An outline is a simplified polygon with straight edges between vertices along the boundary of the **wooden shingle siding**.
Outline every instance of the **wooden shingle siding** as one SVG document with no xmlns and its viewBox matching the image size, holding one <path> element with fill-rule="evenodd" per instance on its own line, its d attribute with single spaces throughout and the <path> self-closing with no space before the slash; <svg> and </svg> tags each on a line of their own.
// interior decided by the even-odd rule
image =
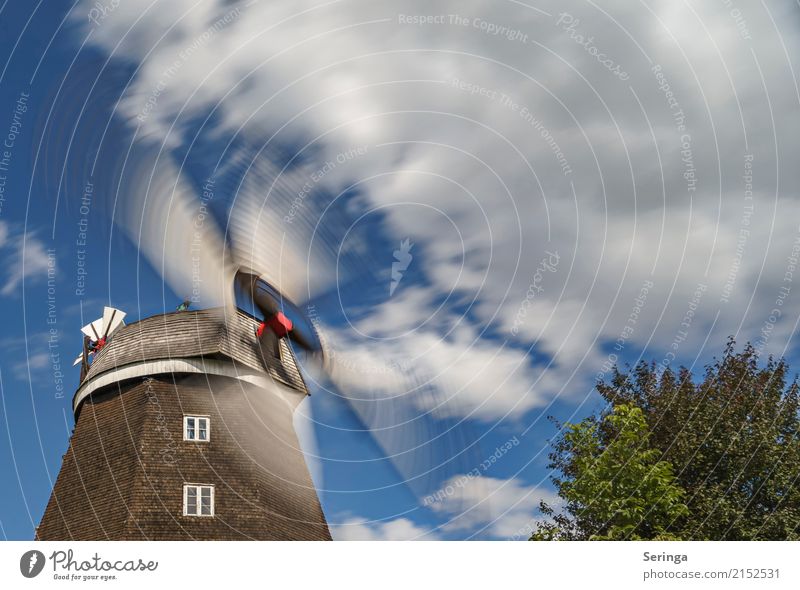
<svg viewBox="0 0 800 590">
<path fill-rule="evenodd" d="M 60 473 L 36 536 L 43 540 L 330 540 L 328 528 L 292 424 L 291 410 L 275 396 L 265 394 L 264 390 L 227 379 L 196 376 L 149 379 L 91 398 L 84 405 Z M 215 485 L 215 517 L 209 518 L 183 516 L 183 486 L 186 482 Z M 209 415 L 213 434 L 207 443 L 183 441 L 183 415 Z"/>
<path fill-rule="evenodd" d="M 299 389 L 302 383 L 305 390 L 304 383 L 296 362 L 294 355 L 285 339 L 281 339 L 280 344 L 281 348 L 282 362 L 276 366 L 271 366 L 270 369 L 272 376 L 286 383 L 292 384 Z"/>
<path fill-rule="evenodd" d="M 81 406 L 88 396 L 101 393 L 107 388 L 118 386 L 122 382 L 160 375 L 201 374 L 223 376 L 274 391 L 284 399 L 294 409 L 306 396 L 306 392 L 286 387 L 279 381 L 261 371 L 240 365 L 227 358 L 213 358 L 207 357 L 179 358 L 150 360 L 127 364 L 115 369 L 103 372 L 92 378 L 83 382 L 73 397 L 73 409 L 77 418 Z M 278 388 L 272 387 L 275 383 L 280 384 Z"/>
<path fill-rule="evenodd" d="M 217 308 L 208 310 L 174 312 L 144 319 L 120 328 L 112 337 L 109 344 L 97 354 L 85 379 L 89 380 L 104 372 L 132 363 L 158 359 L 225 356 L 252 369 L 265 370 L 276 379 L 300 391 L 308 392 L 289 346 L 284 340 L 280 342 L 283 353 L 283 363 L 266 355 L 269 362 L 265 368 L 255 330 L 259 322 L 241 310 L 225 310 Z"/>
<path fill-rule="evenodd" d="M 137 361 L 161 358 L 205 356 L 219 352 L 224 326 L 222 310 L 204 310 L 177 312 L 155 316 L 124 326 L 114 333 L 109 344 L 97 354 L 87 375 L 90 378 L 106 370 Z"/>
</svg>

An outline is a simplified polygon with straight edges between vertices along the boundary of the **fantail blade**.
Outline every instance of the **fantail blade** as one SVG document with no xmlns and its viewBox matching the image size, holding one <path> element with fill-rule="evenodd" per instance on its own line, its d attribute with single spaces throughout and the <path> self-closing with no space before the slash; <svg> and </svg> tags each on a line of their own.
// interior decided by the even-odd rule
<svg viewBox="0 0 800 590">
<path fill-rule="evenodd" d="M 127 314 L 124 312 L 118 309 L 106 306 L 104 309 L 103 320 L 103 337 L 107 337 L 111 335 L 120 327 L 124 324 L 124 319 Z"/>
</svg>

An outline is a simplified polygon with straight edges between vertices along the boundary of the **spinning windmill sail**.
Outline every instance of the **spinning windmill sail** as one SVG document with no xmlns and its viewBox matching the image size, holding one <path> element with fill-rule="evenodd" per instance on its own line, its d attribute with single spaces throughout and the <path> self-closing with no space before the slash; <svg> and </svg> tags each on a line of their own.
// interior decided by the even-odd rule
<svg viewBox="0 0 800 590">
<path fill-rule="evenodd" d="M 263 154 L 241 166 L 247 169 L 233 192 L 232 204 L 223 225 L 218 225 L 207 209 L 207 202 L 194 194 L 190 184 L 168 158 L 151 161 L 150 184 L 144 187 L 139 183 L 122 183 L 129 192 L 117 198 L 126 206 L 117 220 L 175 292 L 184 293 L 191 284 L 199 306 L 234 305 L 234 284 L 246 293 L 265 318 L 272 318 L 291 302 L 300 313 L 315 304 L 316 298 L 365 272 L 365 267 L 342 268 L 336 238 L 325 233 L 338 224 L 349 227 L 326 206 L 306 196 L 299 207 L 295 200 L 304 193 L 301 172 L 274 164 L 282 159 L 271 154 Z M 451 402 L 448 394 L 408 368 L 391 370 L 386 381 L 373 387 L 352 387 L 365 379 L 345 354 L 331 354 L 313 326 L 309 331 L 290 325 L 285 327 L 285 335 L 292 343 L 307 352 L 304 367 L 318 386 L 348 406 L 418 498 L 433 491 L 450 476 L 467 472 L 477 464 L 478 446 L 465 422 L 441 418 L 458 414 L 440 410 Z M 396 366 L 392 360 L 370 351 L 372 365 Z M 315 324 L 305 317 L 306 328 Z"/>
</svg>

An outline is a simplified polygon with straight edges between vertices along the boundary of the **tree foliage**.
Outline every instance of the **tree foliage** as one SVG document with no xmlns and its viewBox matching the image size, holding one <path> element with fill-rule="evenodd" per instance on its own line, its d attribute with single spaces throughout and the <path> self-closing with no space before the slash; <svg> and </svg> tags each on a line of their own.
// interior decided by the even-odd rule
<svg viewBox="0 0 800 590">
<path fill-rule="evenodd" d="M 682 501 L 684 492 L 676 483 L 669 462 L 659 460 L 660 452 L 649 447 L 650 432 L 641 408 L 621 404 L 600 419 L 589 418 L 578 424 L 567 425 L 565 433 L 556 445 L 554 462 L 566 477 L 554 480 L 560 495 L 566 502 L 566 514 L 555 515 L 552 507 L 542 504 L 543 512 L 554 518 L 554 522 L 540 525 L 534 537 L 538 539 L 587 539 L 592 540 L 671 539 L 667 531 L 668 525 L 688 510 Z M 607 440 L 603 432 L 612 434 Z"/>
<path fill-rule="evenodd" d="M 655 364 L 641 363 L 626 374 L 616 369 L 609 381 L 597 384 L 599 392 L 609 403 L 609 409 L 576 425 L 568 425 L 554 445 L 550 466 L 561 474 L 553 480 L 566 505 L 559 515 L 548 505 L 540 506 L 549 520 L 541 525 L 534 538 L 574 539 L 611 538 L 673 538 L 691 540 L 799 540 L 800 532 L 800 420 L 797 382 L 787 383 L 788 365 L 771 358 L 760 368 L 757 351 L 749 344 L 738 354 L 731 339 L 721 359 L 711 364 L 697 381 L 688 369 L 659 371 Z M 657 479 L 666 498 L 685 504 L 685 510 L 667 510 L 667 505 L 652 498 L 658 488 L 634 489 L 611 482 L 611 491 L 597 496 L 593 503 L 586 487 L 606 482 L 616 464 L 598 460 L 612 448 L 619 458 L 626 452 L 631 456 L 633 472 L 639 473 L 643 465 L 662 466 Z M 642 443 L 634 449 L 619 448 L 629 427 L 620 427 L 620 415 L 631 415 L 631 408 L 640 411 L 646 428 L 637 430 Z M 628 477 L 629 465 L 619 465 L 619 478 Z M 630 523 L 622 514 L 640 514 L 640 521 Z M 647 498 L 645 511 L 636 513 L 642 498 Z M 674 486 L 682 490 L 678 496 L 672 495 Z M 609 535 L 624 530 L 622 537 Z"/>
</svg>

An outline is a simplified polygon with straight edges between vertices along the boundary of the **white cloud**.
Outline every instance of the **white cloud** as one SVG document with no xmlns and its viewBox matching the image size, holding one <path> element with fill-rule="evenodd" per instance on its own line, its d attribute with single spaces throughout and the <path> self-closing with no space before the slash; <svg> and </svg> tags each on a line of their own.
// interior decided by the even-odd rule
<svg viewBox="0 0 800 590">
<path fill-rule="evenodd" d="M 444 536 L 471 539 L 526 540 L 543 518 L 538 509 L 541 500 L 558 509 L 561 505 L 561 499 L 550 490 L 527 485 L 518 478 L 505 479 L 462 474 L 450 478 L 437 493 L 430 497 L 436 499 L 426 504 L 441 520 L 441 524 L 427 528 L 416 524 L 405 518 L 388 521 L 368 521 L 354 516 L 330 527 L 335 540 L 435 540 Z"/>
<path fill-rule="evenodd" d="M 440 500 L 431 504 L 433 510 L 447 519 L 444 530 L 460 532 L 466 534 L 499 539 L 524 540 L 528 538 L 541 518 L 538 509 L 541 499 L 555 507 L 560 506 L 560 500 L 553 492 L 526 485 L 517 478 L 503 479 L 480 476 L 459 475 L 450 479 L 442 489 Z"/>
<path fill-rule="evenodd" d="M 426 297 L 421 289 L 412 289 L 407 296 L 379 307 L 363 321 L 352 324 L 358 333 L 369 335 L 370 340 L 362 341 L 345 330 L 322 329 L 328 344 L 334 352 L 336 382 L 343 391 L 370 398 L 401 396 L 423 410 L 434 410 L 439 416 L 448 417 L 468 415 L 485 420 L 497 420 L 509 414 L 518 414 L 546 403 L 545 398 L 536 394 L 536 385 L 542 372 L 532 369 L 526 351 L 498 346 L 497 342 L 482 339 L 477 326 L 446 313 L 440 313 L 423 326 L 415 325 L 420 322 L 418 310 L 429 308 L 416 305 Z M 421 383 L 434 385 L 443 395 L 431 396 L 426 388 L 419 389 Z M 385 336 L 374 340 L 376 334 Z M 408 332 L 409 336 L 397 337 Z"/>
<path fill-rule="evenodd" d="M 330 526 L 334 540 L 355 541 L 398 541 L 421 540 L 435 540 L 439 537 L 433 533 L 405 518 L 400 518 L 390 521 L 368 521 L 356 518 L 349 518 L 341 523 Z"/>
<path fill-rule="evenodd" d="M 21 381 L 27 381 L 31 378 L 35 379 L 37 375 L 45 374 L 43 370 L 49 366 L 50 362 L 50 355 L 44 352 L 30 354 L 25 361 L 16 363 L 13 367 L 13 373 L 16 378 Z"/>
<path fill-rule="evenodd" d="M 0 247 L 4 247 L 3 255 L 10 259 L 6 264 L 7 272 L 6 282 L 0 290 L 0 294 L 9 295 L 15 292 L 22 281 L 29 277 L 41 280 L 45 279 L 50 262 L 50 256 L 46 250 L 44 243 L 36 237 L 35 233 L 30 232 L 15 236 L 10 235 L 6 224 L 1 224 L 0 229 Z"/>
</svg>

